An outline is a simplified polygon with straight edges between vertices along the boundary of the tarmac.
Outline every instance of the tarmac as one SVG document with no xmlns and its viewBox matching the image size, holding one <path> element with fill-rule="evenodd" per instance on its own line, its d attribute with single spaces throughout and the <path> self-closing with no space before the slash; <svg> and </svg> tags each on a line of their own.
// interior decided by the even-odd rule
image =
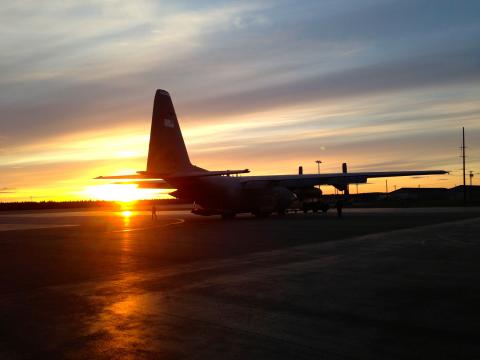
<svg viewBox="0 0 480 360">
<path fill-rule="evenodd" d="M 263 219 L 244 216 L 227 222 L 215 217 L 203 218 L 181 211 L 159 212 L 156 221 L 147 212 L 43 211 L 0 213 L 0 359 L 7 359 L 208 359 L 453 359 L 477 359 L 480 354 L 478 331 L 480 292 L 480 208 L 417 208 L 413 209 L 345 209 L 343 218 L 338 220 L 334 214 L 294 214 Z"/>
</svg>

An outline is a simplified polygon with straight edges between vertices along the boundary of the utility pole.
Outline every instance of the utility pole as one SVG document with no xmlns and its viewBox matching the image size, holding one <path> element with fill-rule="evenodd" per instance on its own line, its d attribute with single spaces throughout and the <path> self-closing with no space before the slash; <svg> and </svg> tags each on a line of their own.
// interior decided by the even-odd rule
<svg viewBox="0 0 480 360">
<path fill-rule="evenodd" d="M 386 179 L 385 182 L 386 195 L 388 195 L 388 179 Z"/>
<path fill-rule="evenodd" d="M 470 187 L 472 187 L 473 179 L 474 176 L 473 171 L 470 171 L 469 175 L 470 179 Z"/>
<path fill-rule="evenodd" d="M 464 205 L 465 205 L 467 200 L 466 183 L 466 176 L 465 157 L 465 131 L 463 126 L 462 129 L 462 148 L 461 146 L 462 151 L 462 155 L 463 171 L 463 191 Z"/>
</svg>

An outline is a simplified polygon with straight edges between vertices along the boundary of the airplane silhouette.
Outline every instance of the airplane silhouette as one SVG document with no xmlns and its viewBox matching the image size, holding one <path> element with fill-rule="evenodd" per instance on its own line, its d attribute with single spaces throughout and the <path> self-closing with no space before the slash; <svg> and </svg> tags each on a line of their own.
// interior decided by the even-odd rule
<svg viewBox="0 0 480 360">
<path fill-rule="evenodd" d="M 127 179 L 136 184 L 141 188 L 177 189 L 169 195 L 193 202 L 195 206 L 192 212 L 199 215 L 220 215 L 224 218 L 232 218 L 239 213 L 251 213 L 258 217 L 265 217 L 274 212 L 284 213 L 295 201 L 321 197 L 321 190 L 314 186 L 319 185 L 331 185 L 342 191 L 348 190 L 348 184 L 366 183 L 369 178 L 443 174 L 448 173 L 443 170 L 407 171 L 334 173 L 286 175 L 246 176 L 239 177 L 230 175 L 248 173 L 249 169 L 210 171 L 191 164 L 171 98 L 167 91 L 158 89 L 155 94 L 146 171 L 139 171 L 134 175 L 100 176 L 95 179 Z"/>
</svg>

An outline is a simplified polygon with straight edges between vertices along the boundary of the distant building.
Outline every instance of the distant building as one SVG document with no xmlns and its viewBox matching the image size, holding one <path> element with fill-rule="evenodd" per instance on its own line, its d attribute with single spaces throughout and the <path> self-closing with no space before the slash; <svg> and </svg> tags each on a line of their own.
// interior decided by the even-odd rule
<svg viewBox="0 0 480 360">
<path fill-rule="evenodd" d="M 453 188 L 449 189 L 448 194 L 448 199 L 451 200 L 459 201 L 463 201 L 464 187 L 463 185 L 460 185 Z M 476 185 L 468 186 L 469 185 L 465 186 L 467 193 L 467 200 L 470 201 L 480 201 L 480 186 Z"/>
<path fill-rule="evenodd" d="M 363 202 L 367 203 L 380 201 L 385 199 L 386 198 L 386 194 L 381 192 L 371 192 L 367 193 L 351 194 L 347 197 L 357 203 L 363 203 Z M 339 198 L 344 199 L 345 195 L 341 193 L 337 195 L 332 194 L 328 194 L 323 196 L 323 199 L 328 202 L 336 202 Z"/>
<path fill-rule="evenodd" d="M 449 190 L 445 188 L 401 188 L 389 193 L 389 198 L 393 200 L 403 200 L 426 201 L 444 200 L 448 199 Z"/>
<path fill-rule="evenodd" d="M 356 201 L 361 202 L 367 202 L 380 201 L 386 199 L 386 194 L 382 192 L 369 192 L 371 193 L 367 193 L 351 194 L 350 197 L 352 198 Z"/>
</svg>

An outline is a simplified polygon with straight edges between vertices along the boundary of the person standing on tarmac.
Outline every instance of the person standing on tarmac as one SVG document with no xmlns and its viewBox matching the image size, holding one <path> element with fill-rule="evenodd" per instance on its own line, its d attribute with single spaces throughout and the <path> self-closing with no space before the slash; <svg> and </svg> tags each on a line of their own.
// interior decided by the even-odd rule
<svg viewBox="0 0 480 360">
<path fill-rule="evenodd" d="M 151 210 L 151 219 L 153 220 L 157 220 L 157 215 L 156 211 L 157 211 L 156 207 L 153 203 Z"/>
<path fill-rule="evenodd" d="M 342 217 L 343 204 L 342 200 L 339 199 L 336 203 L 336 207 L 337 213 L 338 218 L 341 219 Z"/>
</svg>

